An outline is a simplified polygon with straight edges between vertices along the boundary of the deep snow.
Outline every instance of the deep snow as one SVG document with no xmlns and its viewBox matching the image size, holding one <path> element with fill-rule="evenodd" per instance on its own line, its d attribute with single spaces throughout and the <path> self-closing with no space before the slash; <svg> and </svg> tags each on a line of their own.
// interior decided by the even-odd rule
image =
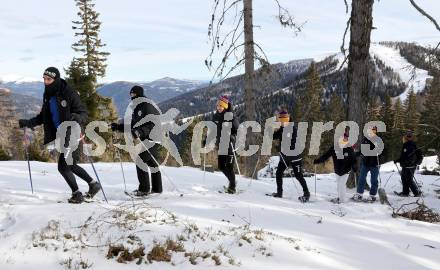
<svg viewBox="0 0 440 270">
<path fill-rule="evenodd" d="M 238 177 L 238 188 L 243 191 L 237 195 L 219 194 L 218 190 L 227 182 L 221 173 L 207 173 L 195 168 L 163 168 L 172 181 L 164 177 L 164 194 L 144 200 L 132 201 L 124 195 L 122 177 L 118 163 L 101 163 L 95 164 L 110 202 L 106 204 L 99 193 L 99 202 L 77 205 L 69 205 L 58 201 L 66 201 L 69 195 L 68 187 L 57 171 L 56 164 L 32 162 L 35 195 L 30 192 L 26 162 L 0 162 L 0 269 L 66 269 L 67 261 L 72 260 L 72 268 L 82 260 L 92 264 L 91 269 L 186 269 L 220 269 L 225 268 L 260 269 L 440 269 L 440 225 L 392 218 L 390 207 L 378 203 L 370 204 L 349 202 L 339 206 L 327 201 L 336 195 L 336 183 L 333 174 L 317 175 L 317 197 L 314 197 L 314 177 L 306 178 L 312 194 L 312 203 L 302 204 L 297 201 L 298 194 L 289 177 L 285 181 L 285 198 L 278 200 L 264 195 L 275 190 L 274 178 L 266 178 L 252 181 Z M 126 264 L 117 263 L 115 259 L 106 259 L 108 243 L 122 243 L 131 234 L 136 234 L 148 252 L 154 241 L 161 242 L 179 235 L 187 235 L 186 251 L 205 251 L 221 253 L 221 266 L 215 266 L 213 260 L 198 259 L 197 265 L 192 265 L 182 253 L 172 253 L 172 263 L 156 262 L 138 265 L 134 262 Z M 393 164 L 382 165 L 381 176 L 391 202 L 395 207 L 416 198 L 399 198 L 390 194 L 394 190 L 401 190 L 399 177 Z M 440 200 L 434 190 L 440 189 L 439 177 L 416 174 L 416 178 L 423 183 L 426 204 L 440 212 Z M 135 190 L 137 181 L 134 164 L 124 163 L 129 190 Z M 133 227 L 109 224 L 122 216 L 126 221 L 132 212 L 138 219 Z M 75 238 L 82 233 L 87 245 L 102 245 L 102 247 L 88 247 L 83 243 L 66 238 L 67 233 Z M 191 235 L 188 228 L 194 228 L 195 223 L 200 233 Z M 86 228 L 81 228 L 91 215 L 93 223 Z M 429 158 L 424 161 L 429 166 L 434 164 L 435 158 Z M 78 181 L 83 192 L 87 188 L 82 181 Z M 260 238 L 256 236 L 261 228 L 264 232 Z M 90 165 L 83 166 L 93 175 Z M 128 212 L 119 212 L 122 208 Z"/>
</svg>

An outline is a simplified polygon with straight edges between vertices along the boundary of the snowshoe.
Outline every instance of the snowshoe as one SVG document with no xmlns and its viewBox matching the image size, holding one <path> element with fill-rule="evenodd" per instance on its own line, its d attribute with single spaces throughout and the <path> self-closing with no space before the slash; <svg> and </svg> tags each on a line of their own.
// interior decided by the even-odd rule
<svg viewBox="0 0 440 270">
<path fill-rule="evenodd" d="M 234 188 L 223 186 L 223 191 L 221 191 L 223 192 L 219 191 L 220 193 L 235 194 L 237 193 L 236 189 Z"/>
<path fill-rule="evenodd" d="M 356 202 L 360 202 L 363 201 L 363 196 L 360 194 L 356 193 L 356 195 L 355 193 L 351 199 Z"/>
<path fill-rule="evenodd" d="M 394 194 L 400 197 L 409 197 L 409 194 L 408 194 L 401 192 L 394 191 Z"/>
<path fill-rule="evenodd" d="M 279 192 L 276 192 L 272 193 L 267 193 L 266 196 L 278 198 L 282 198 L 282 194 L 278 193 Z"/>
<path fill-rule="evenodd" d="M 298 200 L 303 203 L 305 203 L 309 201 L 310 197 L 310 195 L 306 195 L 308 194 L 298 197 Z"/>
<path fill-rule="evenodd" d="M 334 198 L 329 201 L 335 204 L 340 204 L 341 203 L 339 198 Z"/>
<path fill-rule="evenodd" d="M 82 204 L 80 203 L 84 202 L 84 198 L 82 193 L 79 191 L 77 191 L 73 193 L 71 198 L 68 199 L 68 203 L 75 204 Z"/>
<path fill-rule="evenodd" d="M 101 186 L 99 182 L 94 182 L 89 185 L 89 191 L 85 193 L 84 198 L 87 199 L 91 199 L 101 190 Z"/>
<path fill-rule="evenodd" d="M 148 196 L 151 193 L 144 191 L 135 190 L 131 192 L 123 192 L 127 195 L 131 197 L 136 197 L 140 198 Z"/>
<path fill-rule="evenodd" d="M 365 201 L 365 202 L 372 203 L 376 202 L 377 200 L 376 196 L 370 195 Z"/>
</svg>

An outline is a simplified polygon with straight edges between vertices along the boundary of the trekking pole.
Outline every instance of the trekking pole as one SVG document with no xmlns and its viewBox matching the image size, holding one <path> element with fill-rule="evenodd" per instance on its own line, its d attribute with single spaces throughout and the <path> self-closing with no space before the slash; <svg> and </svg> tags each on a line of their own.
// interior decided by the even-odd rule
<svg viewBox="0 0 440 270">
<path fill-rule="evenodd" d="M 113 142 L 113 144 L 114 148 L 116 149 L 116 153 L 119 160 L 120 165 L 122 173 L 124 185 L 124 193 L 128 194 L 127 193 L 127 190 L 125 174 L 122 162 L 122 158 L 118 147 L 115 146 Z"/>
<path fill-rule="evenodd" d="M 300 195 L 300 192 L 293 178 L 294 178 L 291 172 L 289 172 L 290 175 L 294 184 L 296 191 L 297 189 L 297 194 Z M 281 153 L 279 153 L 279 155 L 285 165 L 287 170 L 289 169 L 289 168 L 284 158 L 283 158 Z"/>
<path fill-rule="evenodd" d="M 317 167 L 315 163 L 314 168 L 314 174 L 315 178 L 314 176 L 315 180 L 314 178 L 315 182 L 315 196 L 316 198 L 317 188 L 317 177 L 316 172 L 317 174 Z"/>
<path fill-rule="evenodd" d="M 251 176 L 251 179 L 249 182 L 248 187 L 250 187 L 253 181 L 252 180 L 253 178 L 254 180 L 254 176 L 258 167 L 260 161 L 260 157 L 262 156 L 259 155 L 255 166 L 253 172 Z M 258 180 L 258 176 L 257 174 L 257 178 Z"/>
<path fill-rule="evenodd" d="M 206 171 L 206 155 L 208 154 L 204 153 L 203 162 L 203 172 L 204 170 L 203 175 L 203 182 L 205 185 Z"/>
<path fill-rule="evenodd" d="M 232 146 L 232 142 L 230 142 L 230 143 L 232 150 L 235 162 L 239 175 L 240 179 L 241 178 L 241 174 L 238 162 L 236 156 L 233 145 Z M 252 180 L 253 179 L 249 180 L 252 181 Z"/>
<path fill-rule="evenodd" d="M 148 153 L 151 157 L 153 161 L 157 164 L 159 172 L 165 176 L 171 184 L 175 190 L 182 194 L 180 195 L 183 196 L 183 194 L 177 187 L 173 182 L 169 176 L 163 171 L 165 170 L 161 170 L 160 166 L 157 160 L 152 154 L 149 150 L 148 148 L 143 141 L 139 139 L 140 142 L 144 147 Z M 137 132 L 135 132 L 138 138 L 140 138 L 139 133 Z"/>
<path fill-rule="evenodd" d="M 91 165 L 95 175 L 97 179 L 97 180 L 101 186 L 101 190 L 103 194 L 104 198 L 107 204 L 108 202 L 103 186 L 97 173 L 96 169 L 94 165 L 94 163 L 89 155 L 86 154 L 88 160 Z M 80 139 L 83 143 L 85 143 L 84 139 L 85 137 L 83 134 Z"/>
<path fill-rule="evenodd" d="M 31 172 L 30 159 L 29 150 L 30 138 L 27 136 L 26 131 L 26 127 L 25 126 L 24 131 L 25 147 L 25 153 L 27 161 L 29 177 L 31 189 L 32 194 L 34 193 L 33 186 L 32 176 Z"/>
</svg>

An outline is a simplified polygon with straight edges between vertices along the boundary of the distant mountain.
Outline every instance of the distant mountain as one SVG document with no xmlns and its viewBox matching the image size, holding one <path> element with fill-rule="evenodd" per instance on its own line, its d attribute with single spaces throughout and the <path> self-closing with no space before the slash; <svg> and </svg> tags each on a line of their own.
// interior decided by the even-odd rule
<svg viewBox="0 0 440 270">
<path fill-rule="evenodd" d="M 129 91 L 134 85 L 139 85 L 143 87 L 145 91 L 145 95 L 158 103 L 177 96 L 197 89 L 206 85 L 208 83 L 202 81 L 182 80 L 167 77 L 150 82 L 133 82 L 121 81 L 105 84 L 96 90 L 101 94 L 101 95 L 112 98 L 120 116 L 122 117 L 130 100 Z M 25 100 L 34 103 L 38 100 L 39 104 L 41 102 L 44 90 L 44 86 L 42 82 L 35 81 L 25 81 L 21 80 L 13 81 L 0 80 L 0 88 L 11 89 L 11 93 L 17 97 L 26 96 Z M 33 99 L 27 98 L 32 97 Z"/>
<path fill-rule="evenodd" d="M 43 82 L 35 81 L 7 81 L 4 79 L 0 79 L 0 88 L 3 88 L 8 89 L 12 91 L 12 93 L 17 94 L 29 96 L 36 98 L 41 100 L 43 95 L 44 90 L 44 86 Z"/>
<path fill-rule="evenodd" d="M 239 75 L 225 80 L 223 82 L 210 85 L 165 101 L 160 104 L 161 109 L 165 111 L 172 107 L 179 109 L 182 117 L 186 117 L 205 113 L 213 110 L 218 97 L 225 94 L 230 96 L 232 102 L 236 105 L 242 103 L 244 98 L 243 94 L 244 86 L 244 75 Z M 272 64 L 269 71 L 258 71 L 256 76 L 255 87 L 255 97 L 258 100 L 271 94 L 278 90 L 288 87 L 296 80 L 299 75 L 304 73 L 310 65 L 313 59 L 304 59 L 300 60 L 296 60 L 285 63 Z"/>
<path fill-rule="evenodd" d="M 280 107 L 286 107 L 291 111 L 295 109 L 295 104 L 309 101 L 301 99 L 306 88 L 306 72 L 311 62 L 315 62 L 324 88 L 323 92 L 324 96 L 323 101 L 324 105 L 328 102 L 331 94 L 335 92 L 345 100 L 347 96 L 347 63 L 341 68 L 344 58 L 339 52 L 318 58 L 293 61 L 283 64 L 272 65 L 270 73 L 258 73 L 256 77 L 255 88 L 257 115 L 257 120 L 260 121 L 269 117 Z M 429 73 L 427 59 L 428 48 L 413 43 L 393 42 L 372 43 L 370 53 L 371 57 L 370 64 L 370 96 L 382 99 L 387 92 L 392 97 L 404 99 L 411 89 L 420 95 L 424 92 L 428 81 L 432 78 Z M 244 98 L 243 94 L 244 82 L 244 76 L 240 75 L 226 80 L 221 83 L 212 85 L 165 101 L 160 104 L 161 109 L 165 111 L 170 108 L 177 108 L 181 113 L 181 118 L 207 114 L 215 109 L 215 105 L 219 96 L 225 94 L 230 96 L 239 117 L 243 115 L 243 106 Z"/>
<path fill-rule="evenodd" d="M 143 86 L 145 95 L 149 98 L 158 103 L 195 90 L 206 85 L 208 83 L 202 81 L 182 80 L 166 77 L 161 79 L 150 82 L 137 82 L 139 83 L 122 81 L 115 82 L 103 85 L 97 90 L 99 94 L 107 97 L 111 97 L 113 100 L 120 116 L 122 117 L 130 101 L 129 90 L 135 85 Z"/>
</svg>

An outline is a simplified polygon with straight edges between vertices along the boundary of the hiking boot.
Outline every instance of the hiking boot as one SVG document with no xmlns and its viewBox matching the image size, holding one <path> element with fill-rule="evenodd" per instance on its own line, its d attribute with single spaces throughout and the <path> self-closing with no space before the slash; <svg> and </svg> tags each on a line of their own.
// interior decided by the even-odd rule
<svg viewBox="0 0 440 270">
<path fill-rule="evenodd" d="M 341 203 L 339 198 L 334 198 L 329 201 L 335 204 L 340 204 Z"/>
<path fill-rule="evenodd" d="M 228 187 L 225 191 L 225 193 L 231 194 L 235 194 L 236 193 L 236 189 L 232 187 Z"/>
<path fill-rule="evenodd" d="M 135 190 L 133 192 L 133 196 L 139 197 L 143 197 L 148 196 L 149 192 L 145 191 Z"/>
<path fill-rule="evenodd" d="M 94 182 L 89 184 L 89 191 L 85 193 L 84 197 L 87 199 L 91 199 L 101 190 L 101 186 L 99 182 Z"/>
<path fill-rule="evenodd" d="M 283 197 L 282 193 L 276 192 L 275 192 L 271 194 L 273 196 L 271 197 L 282 198 Z"/>
<path fill-rule="evenodd" d="M 304 203 L 308 202 L 310 198 L 310 194 L 306 193 L 302 196 L 298 197 L 298 200 L 303 203 Z"/>
<path fill-rule="evenodd" d="M 367 198 L 368 202 L 376 202 L 377 200 L 376 196 L 372 195 L 370 195 L 368 199 Z"/>
<path fill-rule="evenodd" d="M 419 193 L 414 194 L 414 197 L 422 197 L 423 196 L 422 192 L 417 192 Z"/>
<path fill-rule="evenodd" d="M 363 195 L 358 193 L 354 194 L 352 198 L 353 200 L 358 202 L 363 200 Z"/>
<path fill-rule="evenodd" d="M 68 199 L 68 203 L 75 204 L 79 204 L 83 202 L 84 202 L 83 194 L 79 191 L 75 191 L 77 192 L 72 193 L 72 197 Z"/>
<path fill-rule="evenodd" d="M 401 192 L 394 192 L 395 194 L 396 195 L 400 197 L 409 197 L 409 194 Z"/>
</svg>

